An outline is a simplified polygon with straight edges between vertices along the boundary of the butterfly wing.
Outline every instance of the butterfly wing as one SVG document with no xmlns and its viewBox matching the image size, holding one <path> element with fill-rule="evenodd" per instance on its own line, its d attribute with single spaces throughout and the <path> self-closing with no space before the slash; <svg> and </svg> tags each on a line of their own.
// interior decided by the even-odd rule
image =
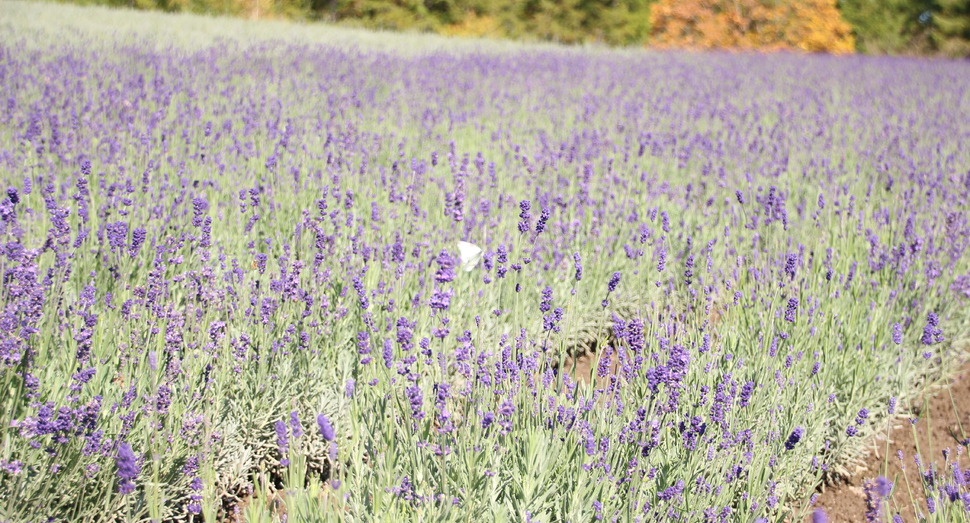
<svg viewBox="0 0 970 523">
<path fill-rule="evenodd" d="M 481 248 L 473 244 L 459 240 L 458 244 L 458 248 L 460 252 L 461 268 L 464 272 L 469 272 L 474 269 L 482 258 L 483 252 Z"/>
</svg>

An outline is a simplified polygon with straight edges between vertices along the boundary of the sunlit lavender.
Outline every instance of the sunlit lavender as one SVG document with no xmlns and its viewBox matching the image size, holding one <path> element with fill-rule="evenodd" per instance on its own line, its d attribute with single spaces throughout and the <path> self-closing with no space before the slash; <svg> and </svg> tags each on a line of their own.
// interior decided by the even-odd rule
<svg viewBox="0 0 970 523">
<path fill-rule="evenodd" d="M 954 342 L 969 333 L 970 261 L 970 65 L 959 62 L 787 55 L 704 55 L 523 47 L 519 50 L 431 50 L 415 53 L 232 39 L 187 50 L 118 35 L 115 48 L 80 33 L 38 45 L 7 28 L 0 31 L 0 225 L 3 283 L 0 323 L 0 521 L 280 521 L 392 520 L 397 521 L 776 521 L 826 517 L 809 502 L 818 485 L 863 450 L 865 440 L 957 356 Z M 945 470 L 916 489 L 934 505 L 931 522 L 963 518 L 970 482 L 944 480 Z M 870 489 L 877 518 L 893 518 L 884 501 L 895 486 L 883 478 Z"/>
</svg>

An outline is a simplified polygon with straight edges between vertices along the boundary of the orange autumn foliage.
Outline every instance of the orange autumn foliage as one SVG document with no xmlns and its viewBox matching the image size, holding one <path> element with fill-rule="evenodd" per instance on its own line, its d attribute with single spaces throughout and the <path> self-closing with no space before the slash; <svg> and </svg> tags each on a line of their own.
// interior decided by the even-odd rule
<svg viewBox="0 0 970 523">
<path fill-rule="evenodd" d="M 701 50 L 710 49 L 754 50 L 774 51 L 783 50 L 799 50 L 807 52 L 851 53 L 856 49 L 851 27 L 843 20 L 834 0 L 659 0 L 651 6 L 652 44 L 658 47 Z"/>
</svg>

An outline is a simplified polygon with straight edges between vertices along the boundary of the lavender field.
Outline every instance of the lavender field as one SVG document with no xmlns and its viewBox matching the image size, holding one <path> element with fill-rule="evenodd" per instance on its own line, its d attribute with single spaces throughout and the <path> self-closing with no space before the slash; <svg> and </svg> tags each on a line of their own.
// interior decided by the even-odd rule
<svg viewBox="0 0 970 523">
<path fill-rule="evenodd" d="M 30 521 L 802 521 L 819 484 L 844 471 L 888 418 L 961 360 L 970 318 L 970 66 L 965 62 L 789 55 L 679 54 L 433 41 L 423 49 L 398 50 L 405 38 L 382 34 L 366 46 L 225 36 L 187 46 L 133 33 L 84 30 L 38 33 L 0 24 L 0 272 L 0 522 Z M 934 500 L 927 521 L 966 521 L 970 486 L 962 474 L 939 467 L 909 497 Z M 576 371 L 577 356 L 592 357 L 590 372 Z"/>
</svg>

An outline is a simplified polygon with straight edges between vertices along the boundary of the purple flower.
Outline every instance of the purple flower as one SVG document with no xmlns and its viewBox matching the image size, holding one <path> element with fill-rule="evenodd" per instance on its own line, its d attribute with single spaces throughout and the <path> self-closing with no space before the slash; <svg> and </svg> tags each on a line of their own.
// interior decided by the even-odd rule
<svg viewBox="0 0 970 523">
<path fill-rule="evenodd" d="M 829 521 L 827 515 L 823 509 L 819 508 L 812 513 L 812 523 L 828 523 Z"/>
<path fill-rule="evenodd" d="M 935 312 L 930 311 L 927 316 L 927 323 L 924 329 L 921 341 L 924 345 L 933 345 L 931 344 L 942 342 L 944 339 L 942 335 L 942 330 L 938 328 L 939 320 Z"/>
<path fill-rule="evenodd" d="M 519 216 L 521 220 L 518 224 L 518 231 L 521 233 L 530 232 L 530 223 L 529 221 L 531 217 L 530 211 L 531 207 L 531 202 L 528 200 L 522 200 L 519 205 L 520 209 L 520 213 Z"/>
<path fill-rule="evenodd" d="M 393 363 L 393 345 L 390 339 L 385 339 L 383 346 L 382 354 L 385 364 L 385 368 L 391 368 Z"/>
<path fill-rule="evenodd" d="M 147 231 L 143 228 L 135 228 L 132 232 L 131 244 L 129 248 L 129 256 L 133 258 L 136 257 L 147 236 Z"/>
<path fill-rule="evenodd" d="M 156 411 L 162 414 L 166 414 L 171 404 L 171 389 L 166 385 L 164 384 L 159 386 L 155 402 L 156 402 Z"/>
<path fill-rule="evenodd" d="M 266 297 L 261 301 L 260 314 L 261 321 L 264 325 L 269 324 L 271 318 L 278 308 L 278 303 L 274 298 Z"/>
<path fill-rule="evenodd" d="M 498 414 L 504 417 L 511 417 L 514 412 L 515 412 L 515 408 L 513 404 L 510 400 L 505 400 L 500 405 L 498 410 Z"/>
<path fill-rule="evenodd" d="M 192 200 L 193 210 L 193 214 L 192 225 L 196 227 L 200 227 L 203 221 L 202 218 L 209 209 L 209 203 L 204 197 L 197 197 Z"/>
<path fill-rule="evenodd" d="M 745 407 L 749 404 L 751 396 L 755 387 L 755 383 L 752 381 L 748 381 L 742 388 L 739 398 L 739 404 L 741 407 Z"/>
<path fill-rule="evenodd" d="M 795 446 L 800 440 L 804 434 L 804 429 L 801 427 L 796 427 L 789 436 L 785 443 L 786 450 L 793 450 Z"/>
<path fill-rule="evenodd" d="M 546 225 L 548 220 L 550 216 L 550 212 L 548 208 L 543 208 L 539 219 L 536 225 L 536 233 L 539 234 L 545 231 Z"/>
<path fill-rule="evenodd" d="M 673 486 L 667 488 L 657 494 L 658 498 L 664 501 L 669 502 L 676 497 L 680 497 L 683 492 L 684 486 L 684 480 L 678 480 L 678 482 Z"/>
<path fill-rule="evenodd" d="M 358 331 L 356 338 L 356 342 L 358 354 L 363 355 L 369 354 L 371 352 L 370 341 L 369 343 L 370 336 L 369 332 L 365 331 Z"/>
<path fill-rule="evenodd" d="M 736 190 L 736 193 L 735 193 L 737 200 L 739 204 L 743 205 L 747 202 L 746 201 L 743 194 L 741 190 Z"/>
<path fill-rule="evenodd" d="M 456 275 L 454 268 L 456 264 L 454 259 L 446 250 L 442 250 L 436 259 L 439 267 L 435 275 L 435 281 L 438 283 L 447 283 L 453 281 Z"/>
<path fill-rule="evenodd" d="M 132 493 L 135 488 L 134 481 L 140 473 L 140 467 L 138 466 L 136 457 L 131 447 L 128 443 L 123 442 L 119 445 L 116 458 L 117 474 L 121 481 L 119 483 L 119 493 L 126 495 Z"/>
<path fill-rule="evenodd" d="M 553 291 L 550 286 L 546 286 L 541 292 L 541 299 L 539 309 L 542 312 L 547 312 L 552 309 Z"/>
<path fill-rule="evenodd" d="M 268 258 L 268 255 L 263 253 L 259 253 L 255 255 L 255 261 L 257 269 L 260 274 L 264 274 Z"/>
<path fill-rule="evenodd" d="M 788 254 L 784 270 L 785 274 L 789 275 L 790 279 L 794 279 L 796 272 L 797 254 L 792 253 Z"/>
<path fill-rule="evenodd" d="M 190 488 L 193 492 L 189 497 L 190 502 L 186 507 L 189 513 L 194 514 L 200 514 L 202 510 L 201 502 L 202 498 L 201 491 L 204 487 L 201 478 L 195 477 L 190 484 Z"/>
<path fill-rule="evenodd" d="M 496 251 L 496 262 L 500 264 L 506 264 L 508 261 L 508 251 L 504 244 L 500 244 Z"/>
<path fill-rule="evenodd" d="M 893 484 L 887 478 L 883 476 L 879 476 L 876 480 L 875 485 L 875 493 L 881 497 L 884 498 L 888 497 L 891 491 Z"/>
<path fill-rule="evenodd" d="M 792 296 L 788 301 L 784 317 L 786 321 L 794 323 L 799 302 L 798 298 Z"/>
<path fill-rule="evenodd" d="M 423 407 L 423 393 L 420 387 L 416 384 L 415 384 L 405 389 L 405 394 L 410 404 L 413 416 L 416 420 L 420 420 L 424 418 L 425 414 L 422 409 Z"/>
<path fill-rule="evenodd" d="M 288 449 L 288 433 L 286 425 L 283 421 L 276 421 L 275 424 L 275 430 L 277 438 L 277 444 L 279 448 L 281 454 L 285 454 Z"/>
<path fill-rule="evenodd" d="M 20 475 L 23 471 L 24 463 L 18 460 L 14 460 L 7 462 L 0 459 L 0 469 L 14 476 Z"/>
<path fill-rule="evenodd" d="M 874 482 L 865 482 L 864 489 L 867 509 L 865 515 L 866 521 L 871 522 L 877 522 L 881 521 L 880 514 L 884 498 L 886 498 L 891 490 L 892 485 L 885 477 L 881 476 Z"/>
<path fill-rule="evenodd" d="M 970 298 L 970 274 L 965 274 L 956 277 L 950 288 L 952 291 L 966 298 Z"/>
<path fill-rule="evenodd" d="M 404 351 L 410 351 L 413 347 L 413 329 L 416 328 L 416 322 L 409 322 L 406 317 L 400 317 L 396 323 L 396 342 L 401 345 Z"/>
<path fill-rule="evenodd" d="M 903 334 L 902 333 L 902 328 L 901 324 L 897 322 L 893 324 L 892 329 L 892 340 L 894 344 L 898 345 L 902 343 Z"/>
<path fill-rule="evenodd" d="M 290 427 L 294 438 L 300 438 L 303 436 L 303 432 L 302 425 L 299 419 L 297 411 L 292 411 L 290 415 Z"/>
<path fill-rule="evenodd" d="M 128 227 L 128 223 L 121 221 L 111 223 L 106 226 L 106 233 L 110 247 L 113 249 L 117 248 L 122 249 L 124 248 L 127 241 Z"/>
<path fill-rule="evenodd" d="M 359 301 L 359 307 L 365 311 L 369 306 L 369 301 L 367 297 L 367 293 L 362 280 L 360 276 L 355 276 L 352 280 L 352 285 L 358 295 Z"/>
<path fill-rule="evenodd" d="M 317 422 L 320 433 L 324 440 L 329 441 L 333 441 L 335 438 L 335 432 L 329 420 L 326 415 L 321 413 L 317 417 Z"/>
<path fill-rule="evenodd" d="M 608 293 L 614 292 L 620 281 L 621 277 L 621 272 L 614 272 L 611 278 L 608 283 Z"/>
<path fill-rule="evenodd" d="M 429 301 L 430 308 L 443 311 L 448 309 L 450 306 L 450 299 L 454 292 L 452 289 L 441 289 L 436 287 Z"/>
<path fill-rule="evenodd" d="M 543 316 L 543 330 L 547 331 L 551 330 L 558 333 L 561 330 L 557 323 L 561 322 L 564 316 L 564 308 L 558 307 L 554 309 L 552 314 L 546 315 Z"/>
</svg>

